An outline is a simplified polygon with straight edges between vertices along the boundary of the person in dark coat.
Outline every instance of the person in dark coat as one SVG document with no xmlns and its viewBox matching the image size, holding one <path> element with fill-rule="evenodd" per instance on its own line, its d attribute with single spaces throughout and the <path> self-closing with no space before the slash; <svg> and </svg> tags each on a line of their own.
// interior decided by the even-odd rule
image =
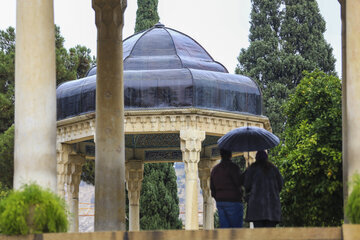
<svg viewBox="0 0 360 240">
<path fill-rule="evenodd" d="M 220 153 L 222 159 L 220 163 L 214 167 L 211 173 L 210 184 L 212 197 L 216 200 L 216 204 L 219 216 L 220 228 L 241 228 L 243 224 L 243 197 L 242 184 L 243 180 L 241 170 L 236 164 L 231 161 L 232 153 L 226 150 L 220 149 Z"/>
<path fill-rule="evenodd" d="M 247 211 L 245 221 L 254 223 L 254 227 L 275 227 L 277 223 L 279 223 L 281 219 L 281 207 L 279 194 L 283 185 L 283 179 L 277 167 L 268 161 L 268 154 L 264 151 L 258 151 L 256 155 L 256 162 L 254 163 L 245 171 L 244 184 L 247 196 Z"/>
</svg>

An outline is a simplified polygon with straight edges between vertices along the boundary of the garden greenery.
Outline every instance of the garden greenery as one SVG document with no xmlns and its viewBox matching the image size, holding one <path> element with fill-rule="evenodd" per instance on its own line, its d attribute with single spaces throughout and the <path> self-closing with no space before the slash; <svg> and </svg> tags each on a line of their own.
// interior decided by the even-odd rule
<svg viewBox="0 0 360 240">
<path fill-rule="evenodd" d="M 345 213 L 351 223 L 356 224 L 360 224 L 360 174 L 354 174 L 352 178 L 352 182 L 350 184 L 351 188 L 352 186 L 352 191 L 348 198 L 345 209 Z"/>
<path fill-rule="evenodd" d="M 36 184 L 31 184 L 29 185 L 24 185 L 19 191 L 13 191 L 5 198 L 0 201 L 0 233 L 8 235 L 22 235 L 38 233 L 59 232 L 66 232 L 68 228 L 68 212 L 66 209 L 65 201 L 49 190 L 44 190 Z"/>
</svg>

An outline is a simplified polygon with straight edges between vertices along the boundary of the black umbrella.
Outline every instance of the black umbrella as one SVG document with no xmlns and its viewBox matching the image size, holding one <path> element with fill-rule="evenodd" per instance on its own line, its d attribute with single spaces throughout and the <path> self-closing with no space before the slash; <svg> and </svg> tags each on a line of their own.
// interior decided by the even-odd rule
<svg viewBox="0 0 360 240">
<path fill-rule="evenodd" d="M 232 130 L 226 134 L 218 140 L 218 148 L 236 152 L 244 152 L 257 151 L 269 149 L 274 147 L 279 144 L 279 138 L 275 135 L 268 131 L 262 128 L 256 127 L 241 127 Z"/>
</svg>

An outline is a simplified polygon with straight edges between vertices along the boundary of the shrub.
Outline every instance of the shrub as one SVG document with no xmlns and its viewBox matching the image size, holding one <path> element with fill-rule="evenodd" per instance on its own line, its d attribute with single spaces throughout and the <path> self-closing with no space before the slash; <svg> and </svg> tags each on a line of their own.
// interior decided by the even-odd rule
<svg viewBox="0 0 360 240">
<path fill-rule="evenodd" d="M 8 195 L 10 190 L 6 187 L 0 182 L 0 201 Z"/>
<path fill-rule="evenodd" d="M 66 209 L 65 201 L 49 190 L 44 190 L 36 184 L 24 185 L 21 190 L 11 192 L 7 197 L 0 201 L 0 230 L 3 234 L 12 235 L 54 232 L 66 232 L 68 228 L 68 212 Z"/>
<path fill-rule="evenodd" d="M 351 223 L 356 224 L 360 224 L 360 175 L 358 174 L 354 174 L 352 178 L 352 182 L 350 183 L 352 187 L 353 188 L 351 193 L 348 198 L 348 200 L 345 207 L 345 213 Z"/>
</svg>

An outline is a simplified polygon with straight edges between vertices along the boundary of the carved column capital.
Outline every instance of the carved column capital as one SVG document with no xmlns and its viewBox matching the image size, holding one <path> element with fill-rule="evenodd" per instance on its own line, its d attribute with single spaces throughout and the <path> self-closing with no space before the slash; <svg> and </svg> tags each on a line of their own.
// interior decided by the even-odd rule
<svg viewBox="0 0 360 240">
<path fill-rule="evenodd" d="M 70 155 L 69 156 L 69 160 L 67 164 L 66 163 L 67 169 L 67 177 L 66 181 L 69 194 L 70 192 L 73 196 L 77 196 L 79 192 L 79 186 L 81 179 L 81 177 L 82 167 L 85 162 L 85 157 L 81 155 L 78 155 L 72 154 Z"/>
<path fill-rule="evenodd" d="M 128 191 L 128 195 L 129 201 L 131 205 L 139 205 L 140 193 L 142 184 L 144 169 L 144 163 L 141 161 L 135 161 L 134 160 L 126 162 L 125 176 L 126 180 L 126 186 Z"/>
<path fill-rule="evenodd" d="M 144 164 L 142 161 L 134 160 L 130 160 L 125 163 L 126 169 L 125 167 L 126 186 L 128 191 L 129 207 L 129 231 L 140 231 L 140 211 L 139 204 L 141 188 L 143 178 L 144 168 Z"/>
<path fill-rule="evenodd" d="M 92 0 L 92 6 L 95 11 L 95 22 L 98 29 L 98 39 L 116 39 L 122 42 L 122 30 L 124 22 L 124 12 L 127 6 L 127 0 Z"/>
<path fill-rule="evenodd" d="M 180 130 L 181 150 L 183 152 L 200 152 L 201 150 L 201 143 L 205 138 L 205 131 L 201 131 L 194 129 L 187 129 L 185 130 Z"/>
</svg>

